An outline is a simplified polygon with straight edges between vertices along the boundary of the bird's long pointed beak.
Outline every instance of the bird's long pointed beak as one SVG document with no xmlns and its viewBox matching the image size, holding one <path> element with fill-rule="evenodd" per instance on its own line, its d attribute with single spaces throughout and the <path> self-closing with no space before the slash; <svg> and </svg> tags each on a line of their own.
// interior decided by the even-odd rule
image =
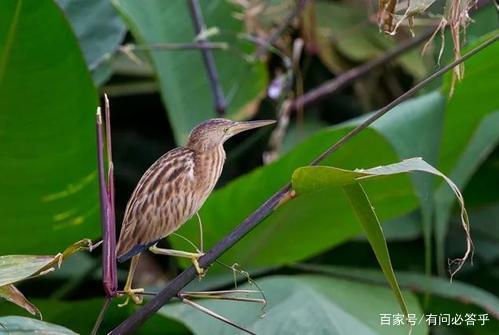
<svg viewBox="0 0 499 335">
<path fill-rule="evenodd" d="M 275 120 L 257 120 L 255 121 L 248 121 L 234 122 L 236 123 L 232 126 L 231 126 L 229 131 L 231 136 L 235 135 L 244 131 L 261 127 L 266 126 L 272 124 L 276 122 Z"/>
</svg>

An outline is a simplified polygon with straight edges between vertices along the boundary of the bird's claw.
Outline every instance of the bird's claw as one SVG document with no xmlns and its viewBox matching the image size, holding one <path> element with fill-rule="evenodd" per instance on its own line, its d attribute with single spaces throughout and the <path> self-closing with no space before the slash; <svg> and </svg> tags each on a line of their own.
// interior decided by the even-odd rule
<svg viewBox="0 0 499 335">
<path fill-rule="evenodd" d="M 130 297 L 134 303 L 137 304 L 142 304 L 143 300 L 143 298 L 141 294 L 141 293 L 145 292 L 143 288 L 133 289 L 129 288 L 131 289 L 125 289 L 122 294 L 121 292 L 118 296 L 127 296 L 125 301 L 121 304 L 118 304 L 118 307 L 123 307 L 125 306 L 129 303 Z"/>
<path fill-rule="evenodd" d="M 200 266 L 198 261 L 200 257 L 204 256 L 204 253 L 202 252 L 198 252 L 196 255 L 191 258 L 191 260 L 196 270 L 199 279 L 202 279 L 206 273 L 204 269 Z"/>
</svg>

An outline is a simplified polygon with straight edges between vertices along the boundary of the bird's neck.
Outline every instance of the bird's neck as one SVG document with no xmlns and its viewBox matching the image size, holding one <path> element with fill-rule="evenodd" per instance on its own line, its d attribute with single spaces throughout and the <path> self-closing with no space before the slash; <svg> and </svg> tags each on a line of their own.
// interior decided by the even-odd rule
<svg viewBox="0 0 499 335">
<path fill-rule="evenodd" d="M 222 145 L 209 149 L 201 152 L 197 152 L 196 157 L 196 174 L 204 177 L 199 179 L 208 184 L 205 185 L 207 190 L 206 197 L 211 191 L 215 185 L 222 172 L 225 161 L 226 155 L 224 149 Z"/>
</svg>

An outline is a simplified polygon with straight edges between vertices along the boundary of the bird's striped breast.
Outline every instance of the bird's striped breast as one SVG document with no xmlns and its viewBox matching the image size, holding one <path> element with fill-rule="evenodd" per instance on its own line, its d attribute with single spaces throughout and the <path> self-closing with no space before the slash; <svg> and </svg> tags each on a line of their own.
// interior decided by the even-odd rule
<svg viewBox="0 0 499 335">
<path fill-rule="evenodd" d="M 225 153 L 221 145 L 211 150 L 199 152 L 183 148 L 174 149 L 160 158 L 148 169 L 139 182 L 128 203 L 117 248 L 117 254 L 123 261 L 148 247 L 151 243 L 167 236 L 176 230 L 198 211 L 214 188 L 221 174 L 225 159 Z"/>
</svg>

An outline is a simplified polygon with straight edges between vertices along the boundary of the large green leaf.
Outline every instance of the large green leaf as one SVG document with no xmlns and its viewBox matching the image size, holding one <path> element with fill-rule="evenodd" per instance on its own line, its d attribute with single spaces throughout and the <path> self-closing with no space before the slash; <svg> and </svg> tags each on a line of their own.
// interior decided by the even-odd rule
<svg viewBox="0 0 499 335">
<path fill-rule="evenodd" d="M 461 188 L 465 187 L 468 181 L 498 143 L 499 135 L 497 131 L 497 125 L 499 121 L 499 99 L 494 96 L 499 89 L 499 83 L 496 78 L 499 73 L 499 65 L 495 60 L 499 50 L 499 44 L 495 43 L 466 62 L 466 72 L 463 81 L 457 84 L 453 96 L 449 99 L 446 107 L 439 167 L 451 177 Z M 437 260 L 442 273 L 444 261 L 444 242 L 454 201 L 452 196 L 442 184 L 435 193 L 435 231 L 437 246 Z M 451 79 L 450 74 L 446 77 L 446 89 L 450 86 Z M 470 47 L 474 47 L 490 36 L 486 36 Z M 479 99 L 480 95 L 488 98 Z M 492 34 L 498 35 L 499 30 Z"/>
<path fill-rule="evenodd" d="M 450 194 L 453 194 L 458 200 L 461 210 L 461 222 L 464 229 L 467 247 L 464 257 L 453 262 L 453 266 L 449 268 L 453 276 L 462 266 L 467 259 L 472 255 L 473 251 L 472 243 L 469 231 L 469 222 L 467 212 L 464 203 L 464 199 L 457 185 L 450 179 L 420 158 L 411 158 L 398 163 L 374 168 L 366 170 L 360 170 L 350 171 L 329 167 L 316 166 L 297 169 L 293 175 L 293 186 L 297 193 L 311 192 L 315 190 L 320 190 L 329 187 L 336 187 L 375 178 L 402 173 L 413 172 L 422 172 L 442 177 L 451 190 Z"/>
<path fill-rule="evenodd" d="M 202 305 L 211 309 L 225 316 L 239 324 L 259 334 L 326 334 L 330 335 L 345 334 L 364 334 L 368 335 L 381 334 L 408 334 L 408 326 L 381 326 L 379 313 L 399 314 L 399 310 L 390 290 L 370 285 L 344 280 L 315 275 L 302 275 L 300 276 L 283 276 L 267 277 L 258 281 L 266 295 L 268 302 L 265 312 L 265 317 L 261 318 L 260 306 L 240 303 L 203 300 L 198 302 Z M 182 321 L 195 334 L 234 334 L 234 329 L 229 326 L 185 305 L 178 303 L 165 306 L 160 310 L 160 314 Z M 411 293 L 403 292 L 411 313 L 421 316 L 422 312 L 415 298 Z M 413 334 L 428 334 L 428 328 L 422 323 L 414 327 Z M 372 306 L 376 306 L 375 312 Z"/>
<path fill-rule="evenodd" d="M 154 51 L 150 53 L 160 84 L 161 94 L 168 111 L 169 118 L 178 144 L 184 144 L 191 129 L 197 124 L 204 120 L 215 116 L 212 95 L 199 49 L 188 51 Z M 147 2 L 147 7 L 141 0 L 111 0 L 124 18 L 137 40 L 144 44 L 192 42 L 195 37 L 192 20 L 189 14 L 188 3 L 183 0 L 152 0 Z M 228 111 L 228 118 L 243 118 L 251 116 L 251 104 L 265 88 L 266 80 L 266 72 L 262 63 L 250 64 L 235 52 L 216 50 L 213 51 L 221 83 L 226 96 L 232 96 Z M 222 35 L 219 39 L 228 41 L 231 47 L 239 48 L 244 52 L 252 52 L 254 48 L 240 42 L 233 36 L 243 30 L 243 23 L 232 16 L 238 7 L 225 0 L 201 1 L 203 14 L 207 27 L 217 27 Z"/>
<path fill-rule="evenodd" d="M 102 306 L 104 298 L 93 298 L 89 299 L 67 300 L 34 299 L 31 301 L 39 307 L 43 315 L 45 321 L 67 327 L 80 334 L 90 334 Z M 168 319 L 158 315 L 151 318 L 138 330 L 134 334 L 143 335 L 148 334 L 183 335 L 190 334 L 188 330 L 178 321 Z M 106 314 L 98 334 L 106 334 L 128 317 L 139 307 L 131 304 L 123 309 L 116 306 L 119 300 L 114 300 L 110 306 Z M 11 304 L 2 304 L 0 301 L 0 315 L 13 315 L 17 314 L 26 315 L 26 312 Z M 0 334 L 3 335 L 1 324 L 0 326 Z M 30 320 L 32 319 L 17 317 L 16 318 Z"/>
<path fill-rule="evenodd" d="M 480 307 L 495 317 L 499 318 L 499 298 L 488 292 L 478 287 L 462 282 L 454 280 L 451 284 L 449 280 L 438 277 L 428 277 L 420 273 L 410 272 L 398 271 L 396 276 L 401 287 L 415 292 L 422 293 L 429 292 L 433 295 L 442 297 L 468 305 L 473 304 Z M 293 266 L 294 268 L 310 272 L 314 272 L 324 274 L 328 274 L 340 278 L 348 279 L 371 284 L 386 285 L 386 280 L 383 273 L 376 270 L 337 266 L 332 266 L 309 264 L 301 264 Z"/>
<path fill-rule="evenodd" d="M 75 335 L 78 334 L 64 327 L 57 325 L 48 323 L 43 321 L 25 317 L 15 316 L 8 316 L 4 317 L 0 317 L 0 334 L 10 335 L 33 334 L 61 335 Z"/>
<path fill-rule="evenodd" d="M 480 123 L 488 114 L 499 110 L 499 99 L 495 94 L 499 88 L 497 77 L 499 70 L 499 65 L 496 59 L 499 52 L 499 44 L 495 43 L 469 59 L 466 63 L 466 72 L 463 80 L 456 85 L 453 96 L 448 100 L 445 112 L 439 167 L 445 173 L 449 173 L 458 161 Z M 499 34 L 499 29 L 493 33 L 485 36 L 464 51 L 474 48 L 493 35 Z M 448 93 L 451 81 L 450 72 L 445 79 L 444 90 Z"/>
<path fill-rule="evenodd" d="M 443 123 L 445 98 L 438 92 L 434 92 L 410 100 L 392 110 L 389 117 L 382 118 L 373 124 L 373 128 L 377 129 L 390 141 L 401 158 L 422 157 L 433 166 L 437 166 L 439 151 L 439 146 L 434 144 L 440 141 Z M 425 258 L 428 273 L 431 262 L 432 248 L 432 235 L 433 194 L 435 186 L 433 176 L 426 174 L 410 174 L 420 202 L 421 224 L 425 241 Z M 405 226 L 403 221 L 399 221 L 403 230 Z M 386 234 L 390 232 L 389 227 L 385 226 Z"/>
<path fill-rule="evenodd" d="M 406 317 L 408 312 L 397 282 L 392 266 L 385 239 L 378 219 L 373 207 L 360 183 L 370 178 L 376 178 L 407 172 L 417 171 L 424 172 L 443 177 L 460 201 L 462 208 L 462 218 L 466 236 L 469 241 L 469 225 L 461 194 L 455 184 L 421 159 L 413 158 L 397 163 L 365 170 L 348 171 L 330 167 L 317 166 L 300 168 L 295 171 L 292 179 L 293 187 L 298 196 L 331 187 L 342 187 L 360 222 L 379 263 Z"/>
<path fill-rule="evenodd" d="M 88 0 L 84 1 L 64 0 L 55 0 L 64 11 L 78 39 L 81 48 L 84 54 L 88 67 L 92 72 L 93 77 L 96 83 L 100 84 L 109 78 L 112 73 L 109 64 L 104 63 L 110 59 L 110 55 L 114 52 L 125 37 L 126 29 L 124 23 L 118 15 L 109 0 Z"/>
<path fill-rule="evenodd" d="M 75 37 L 59 8 L 50 0 L 30 1 L 0 1 L 0 176 L 0 198 L 2 223 L 0 227 L 0 253 L 54 253 L 79 239 L 96 235 L 99 230 L 96 170 L 95 128 L 94 124 L 97 96 Z"/>
<path fill-rule="evenodd" d="M 362 226 L 382 270 L 398 302 L 405 317 L 409 319 L 409 312 L 393 270 L 386 241 L 379 221 L 366 193 L 359 183 L 345 185 L 343 188 L 359 221 Z"/>
</svg>

